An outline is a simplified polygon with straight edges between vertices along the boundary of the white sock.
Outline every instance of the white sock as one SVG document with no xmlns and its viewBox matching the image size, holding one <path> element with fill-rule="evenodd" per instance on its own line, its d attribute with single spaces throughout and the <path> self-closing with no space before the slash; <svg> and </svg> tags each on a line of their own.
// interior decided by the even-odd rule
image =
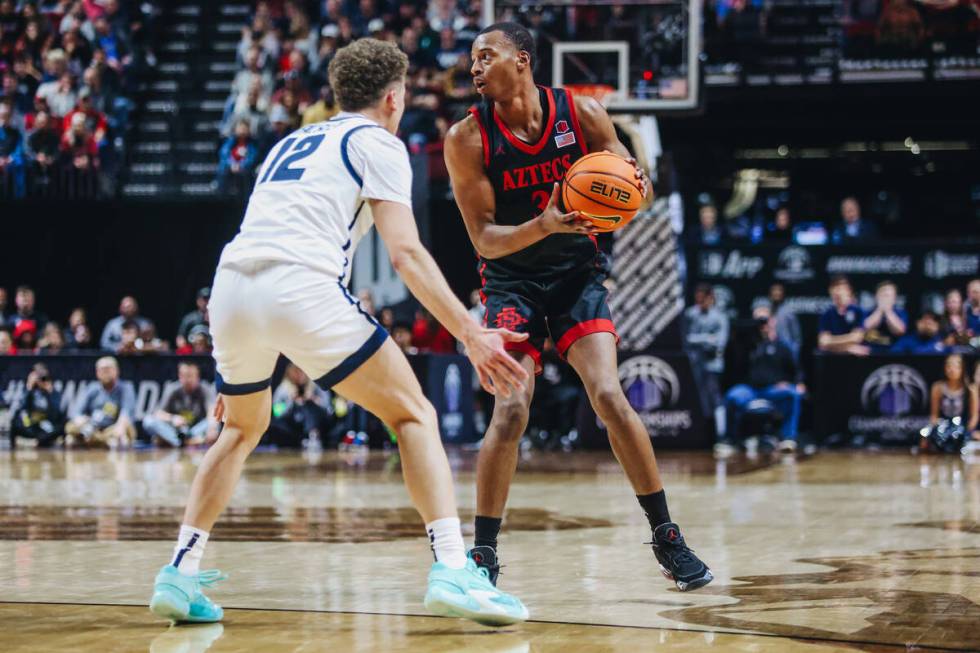
<svg viewBox="0 0 980 653">
<path fill-rule="evenodd" d="M 429 536 L 432 550 L 437 561 L 453 569 L 460 569 L 465 566 L 466 560 L 465 547 L 461 531 L 459 517 L 438 519 L 425 525 Z"/>
<path fill-rule="evenodd" d="M 174 554 L 171 564 L 176 567 L 181 574 L 189 576 L 195 575 L 199 572 L 200 564 L 209 535 L 208 532 L 186 525 L 181 525 L 177 541 L 174 548 Z"/>
</svg>

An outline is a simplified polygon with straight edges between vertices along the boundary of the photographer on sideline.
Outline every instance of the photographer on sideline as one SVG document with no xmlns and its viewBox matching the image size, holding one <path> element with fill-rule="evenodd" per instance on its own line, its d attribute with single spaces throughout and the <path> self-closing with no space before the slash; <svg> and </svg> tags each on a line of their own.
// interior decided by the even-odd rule
<svg viewBox="0 0 980 653">
<path fill-rule="evenodd" d="M 34 365 L 26 380 L 25 394 L 20 402 L 14 407 L 10 433 L 11 449 L 15 446 L 17 437 L 35 439 L 39 448 L 51 447 L 64 432 L 66 417 L 61 408 L 62 395 L 54 389 L 53 382 L 48 369 L 44 364 L 39 363 Z"/>
</svg>

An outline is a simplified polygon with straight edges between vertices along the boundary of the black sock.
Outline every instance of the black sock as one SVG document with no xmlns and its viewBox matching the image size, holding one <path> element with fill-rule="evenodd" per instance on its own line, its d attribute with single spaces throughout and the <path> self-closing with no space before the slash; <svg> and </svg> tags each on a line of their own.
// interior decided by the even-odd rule
<svg viewBox="0 0 980 653">
<path fill-rule="evenodd" d="M 475 517 L 475 537 L 474 546 L 488 546 L 496 550 L 497 546 L 497 538 L 502 522 L 502 518 L 487 517 L 479 515 Z"/>
<path fill-rule="evenodd" d="M 657 526 L 671 521 L 668 509 L 664 490 L 659 490 L 661 491 L 646 495 L 637 495 L 637 499 L 645 512 L 652 530 L 655 530 Z"/>
</svg>

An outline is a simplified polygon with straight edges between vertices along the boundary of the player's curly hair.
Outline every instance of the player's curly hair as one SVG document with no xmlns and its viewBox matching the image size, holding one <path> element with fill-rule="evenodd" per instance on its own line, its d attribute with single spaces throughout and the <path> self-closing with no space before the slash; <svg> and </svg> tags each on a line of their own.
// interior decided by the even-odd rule
<svg viewBox="0 0 980 653">
<path fill-rule="evenodd" d="M 401 80 L 405 77 L 408 66 L 408 57 L 394 43 L 368 38 L 362 38 L 338 50 L 328 67 L 329 81 L 341 109 L 348 111 L 357 111 L 373 105 L 384 95 L 390 84 Z"/>
</svg>

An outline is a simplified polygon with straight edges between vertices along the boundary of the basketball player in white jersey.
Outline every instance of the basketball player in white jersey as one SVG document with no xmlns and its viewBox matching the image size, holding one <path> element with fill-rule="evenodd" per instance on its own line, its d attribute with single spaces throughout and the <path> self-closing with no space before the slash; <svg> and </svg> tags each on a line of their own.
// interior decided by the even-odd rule
<svg viewBox="0 0 980 653">
<path fill-rule="evenodd" d="M 219 398 L 215 413 L 225 424 L 219 439 L 206 454 L 195 478 L 172 559 L 157 575 L 150 606 L 153 613 L 176 622 L 209 622 L 221 620 L 223 611 L 201 592 L 223 576 L 216 570 L 198 570 L 210 530 L 231 497 L 245 461 L 268 426 L 271 412 L 270 376 L 281 352 L 313 379 L 368 410 L 397 431 L 404 479 L 412 500 L 424 520 L 435 558 L 424 603 L 435 614 L 468 618 L 493 626 L 526 620 L 529 612 L 519 600 L 496 589 L 466 554 L 456 507 L 450 468 L 439 438 L 437 418 L 403 354 L 383 329 L 348 293 L 351 258 L 359 240 L 376 224 L 395 267 L 410 290 L 464 345 L 486 390 L 505 396 L 523 389 L 528 374 L 505 352 L 504 343 L 522 340 L 527 336 L 476 326 L 420 242 L 411 207 L 411 170 L 405 145 L 394 135 L 404 110 L 406 56 L 392 44 L 364 38 L 340 50 L 329 66 L 330 82 L 343 113 L 328 121 L 305 126 L 277 143 L 260 168 L 239 234 L 222 252 L 209 306 Z"/>
</svg>

